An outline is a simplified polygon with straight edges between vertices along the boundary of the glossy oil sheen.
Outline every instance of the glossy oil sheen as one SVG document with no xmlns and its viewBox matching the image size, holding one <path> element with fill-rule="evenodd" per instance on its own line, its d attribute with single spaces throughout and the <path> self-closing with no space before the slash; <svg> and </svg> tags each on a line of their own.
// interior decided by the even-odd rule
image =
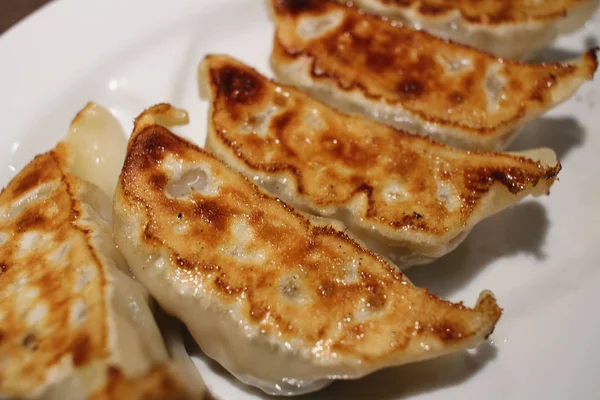
<svg viewBox="0 0 600 400">
<path fill-rule="evenodd" d="M 466 242 L 447 259 L 409 275 L 417 284 L 429 286 L 433 292 L 455 299 L 474 298 L 481 287 L 492 287 L 505 311 L 487 347 L 474 354 L 467 353 L 432 362 L 384 371 L 359 381 L 336 384 L 309 399 L 346 398 L 370 399 L 374 398 L 431 400 L 527 398 L 561 399 L 570 398 L 593 398 L 597 393 L 597 372 L 600 368 L 600 325 L 594 316 L 600 282 L 598 272 L 600 221 L 596 206 L 600 203 L 598 182 L 600 139 L 596 130 L 600 124 L 598 83 L 586 84 L 578 95 L 529 127 L 510 149 L 550 146 L 558 152 L 563 166 L 560 181 L 553 188 L 551 197 L 518 206 L 477 228 Z M 190 111 L 191 125 L 178 131 L 203 144 L 207 107 L 197 98 L 196 67 L 207 52 L 228 53 L 268 74 L 268 59 L 272 44 L 272 26 L 261 3 L 249 0 L 210 2 L 178 0 L 167 6 L 163 0 L 60 0 L 0 38 L 0 86 L 6 95 L 0 99 L 3 119 L 0 176 L 3 185 L 36 154 L 49 149 L 65 135 L 73 115 L 91 99 L 107 106 L 130 132 L 132 119 L 146 106 L 166 100 Z M 241 385 L 196 351 L 196 361 L 211 388 L 223 399 L 261 399 L 266 397 Z M 543 55 L 557 59 L 586 50 L 588 37 L 599 39 L 600 21 L 597 16 L 579 33 L 560 38 L 555 48 Z M 40 73 L 40 59 L 45 73 Z"/>
</svg>

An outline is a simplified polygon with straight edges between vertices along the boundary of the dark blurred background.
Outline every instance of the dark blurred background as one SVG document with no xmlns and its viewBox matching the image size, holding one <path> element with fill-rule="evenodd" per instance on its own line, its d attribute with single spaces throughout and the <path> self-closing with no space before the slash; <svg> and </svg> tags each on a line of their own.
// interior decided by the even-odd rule
<svg viewBox="0 0 600 400">
<path fill-rule="evenodd" d="M 0 0 L 0 35 L 16 23 L 38 8 L 50 1 L 51 0 Z"/>
</svg>

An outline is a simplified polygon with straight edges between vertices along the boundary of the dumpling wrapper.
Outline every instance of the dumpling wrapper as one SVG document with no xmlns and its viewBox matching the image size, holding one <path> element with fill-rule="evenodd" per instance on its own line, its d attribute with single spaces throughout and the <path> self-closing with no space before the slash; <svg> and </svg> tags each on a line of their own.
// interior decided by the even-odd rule
<svg viewBox="0 0 600 400">
<path fill-rule="evenodd" d="M 372 13 L 386 17 L 417 29 L 422 29 L 442 38 L 471 46 L 498 56 L 518 60 L 531 58 L 538 55 L 543 48 L 554 41 L 558 35 L 565 34 L 580 28 L 594 13 L 598 5 L 598 0 L 546 0 L 538 1 L 516 0 L 488 1 L 450 0 L 353 0 L 354 4 Z"/>
<path fill-rule="evenodd" d="M 584 82 L 592 79 L 597 67 L 596 51 L 591 50 L 578 58 L 564 63 L 524 64 L 498 58 L 476 50 L 437 38 L 425 32 L 417 31 L 330 1 L 316 1 L 272 0 L 275 31 L 271 65 L 279 81 L 300 87 L 328 104 L 345 112 L 364 115 L 377 121 L 463 149 L 494 151 L 505 149 L 525 123 L 537 117 L 571 97 Z"/>
<path fill-rule="evenodd" d="M 453 149 L 425 138 L 405 133 L 361 117 L 342 114 L 297 90 L 267 79 L 251 68 L 227 56 L 208 56 L 198 69 L 202 96 L 210 101 L 206 147 L 220 158 L 290 204 L 313 214 L 340 220 L 371 249 L 391 259 L 401 268 L 429 262 L 450 252 L 462 242 L 475 224 L 530 195 L 547 194 L 561 168 L 553 151 L 548 149 L 537 149 L 519 153 L 479 153 Z"/>
<path fill-rule="evenodd" d="M 74 147 L 90 132 L 84 128 L 51 151 L 38 156 L 21 171 L 0 194 L 0 343 L 0 398 L 80 400 L 85 398 L 101 400 L 134 399 L 176 399 L 203 398 L 204 387 L 201 382 L 193 385 L 185 380 L 185 371 L 171 362 L 151 310 L 147 290 L 129 276 L 128 268 L 112 239 L 110 199 L 97 186 L 74 176 L 72 167 L 94 179 L 99 176 L 81 167 L 86 160 L 71 156 L 82 148 Z M 99 121 L 89 114 L 92 110 L 102 116 L 104 126 L 113 129 L 112 134 L 102 128 L 88 138 L 101 146 L 122 130 L 109 119 L 113 117 L 99 106 L 90 103 L 73 122 L 81 126 L 96 125 Z M 105 147 L 118 152 L 112 145 Z"/>
<path fill-rule="evenodd" d="M 318 390 L 336 379 L 354 379 L 385 367 L 413 362 L 476 346 L 491 334 L 501 313 L 492 294 L 486 291 L 481 294 L 474 309 L 442 300 L 411 284 L 394 265 L 372 252 L 346 234 L 343 225 L 335 221 L 306 216 L 264 191 L 215 157 L 156 123 L 156 118 L 176 125 L 183 112 L 163 103 L 148 110 L 137 118 L 114 200 L 115 238 L 137 279 L 144 284 L 165 310 L 183 321 L 203 351 L 242 381 L 272 394 L 291 395 Z"/>
<path fill-rule="evenodd" d="M 124 131 L 117 119 L 105 108 L 91 101 L 76 115 L 71 124 L 65 140 L 69 147 L 71 170 L 74 174 L 84 180 L 93 183 L 112 199 L 116 186 L 117 181 L 125 156 L 127 141 Z"/>
</svg>

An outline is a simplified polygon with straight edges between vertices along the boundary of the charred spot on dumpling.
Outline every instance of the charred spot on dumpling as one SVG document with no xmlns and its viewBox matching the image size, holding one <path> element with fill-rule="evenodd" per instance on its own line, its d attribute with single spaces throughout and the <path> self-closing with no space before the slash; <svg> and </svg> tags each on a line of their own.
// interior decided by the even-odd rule
<svg viewBox="0 0 600 400">
<path fill-rule="evenodd" d="M 294 119 L 296 112 L 292 110 L 283 113 L 274 117 L 272 122 L 272 126 L 275 132 L 280 136 L 282 136 L 286 129 L 292 122 Z"/>
<path fill-rule="evenodd" d="M 42 182 L 45 175 L 43 169 L 37 169 L 22 177 L 18 182 L 16 186 L 13 190 L 14 196 L 19 196 L 37 187 Z"/>
<path fill-rule="evenodd" d="M 420 96 L 424 92 L 424 88 L 423 84 L 419 81 L 415 80 L 407 80 L 400 82 L 397 86 L 397 91 L 402 97 L 411 98 L 415 98 Z"/>
<path fill-rule="evenodd" d="M 511 193 L 516 194 L 524 190 L 529 186 L 536 186 L 540 180 L 547 179 L 554 179 L 560 170 L 560 164 L 553 168 L 549 168 L 545 174 L 532 173 L 520 168 L 508 167 L 493 167 L 465 168 L 464 174 L 465 182 L 465 186 L 463 192 L 463 201 L 473 206 L 481 197 L 485 193 L 490 190 L 490 187 L 496 182 L 501 184 L 507 188 Z"/>
<path fill-rule="evenodd" d="M 366 54 L 366 64 L 368 68 L 376 72 L 384 70 L 394 63 L 394 55 L 389 52 L 384 52 L 372 51 Z"/>
<path fill-rule="evenodd" d="M 30 332 L 25 335 L 22 340 L 22 346 L 31 351 L 36 351 L 39 347 L 39 342 L 37 336 L 33 333 Z"/>
<path fill-rule="evenodd" d="M 448 7 L 446 6 L 429 4 L 425 3 L 426 4 L 421 4 L 419 7 L 419 11 L 424 14 L 435 15 L 441 14 L 447 11 Z"/>
<path fill-rule="evenodd" d="M 90 337 L 85 334 L 81 334 L 75 338 L 71 345 L 71 350 L 73 357 L 73 362 L 75 366 L 79 366 L 87 363 L 90 359 L 92 357 L 93 347 Z"/>
<path fill-rule="evenodd" d="M 466 97 L 465 95 L 459 92 L 452 92 L 449 96 L 448 98 L 450 103 L 454 105 L 459 105 L 463 103 L 465 101 Z"/>
<path fill-rule="evenodd" d="M 136 142 L 135 144 L 141 147 L 142 154 L 147 155 L 148 157 L 148 161 L 156 162 L 160 162 L 163 158 L 166 151 L 172 147 L 171 141 L 165 138 L 161 135 L 162 127 L 154 127 L 145 129 L 152 129 L 152 133 L 144 136 L 144 140 L 139 144 Z"/>
<path fill-rule="evenodd" d="M 223 206 L 219 201 L 204 198 L 198 200 L 193 209 L 193 216 L 198 217 L 213 228 L 220 230 L 226 226 L 231 214 L 227 207 Z"/>
<path fill-rule="evenodd" d="M 161 190 L 167 186 L 168 181 L 168 177 L 166 174 L 159 172 L 155 172 L 150 178 L 150 183 L 152 187 L 156 189 Z"/>
<path fill-rule="evenodd" d="M 253 303 L 250 309 L 250 318 L 255 321 L 259 321 L 265 318 L 269 310 L 269 307 L 263 304 L 261 304 Z"/>
<path fill-rule="evenodd" d="M 331 297 L 334 293 L 336 286 L 335 282 L 334 282 L 330 280 L 323 280 L 319 286 L 317 290 L 318 295 L 321 297 Z"/>
<path fill-rule="evenodd" d="M 214 77 L 217 86 L 226 98 L 228 100 L 232 102 L 243 103 L 251 103 L 260 97 L 261 92 L 263 88 L 261 82 L 253 75 L 241 69 L 231 66 L 227 66 L 217 71 Z"/>
<path fill-rule="evenodd" d="M 336 158 L 342 158 L 343 150 L 344 145 L 337 135 L 330 134 L 322 134 L 320 140 L 320 144 L 322 149 L 329 153 Z"/>
<path fill-rule="evenodd" d="M 449 321 L 441 321 L 434 324 L 429 325 L 427 329 L 430 333 L 434 335 L 442 341 L 446 343 L 461 340 L 470 335 L 470 333 L 466 332 L 464 328 L 453 322 Z"/>
<path fill-rule="evenodd" d="M 321 0 L 276 0 L 274 5 L 276 13 L 285 14 L 291 14 L 291 15 L 315 11 L 322 9 L 326 6 L 326 2 Z"/>
<path fill-rule="evenodd" d="M 45 216 L 37 209 L 30 209 L 25 211 L 17 221 L 16 226 L 16 231 L 20 233 L 25 232 L 30 230 L 34 230 L 43 229 L 46 221 Z"/>
<path fill-rule="evenodd" d="M 387 297 L 384 290 L 378 286 L 370 288 L 372 293 L 367 299 L 367 304 L 366 304 L 368 308 L 374 311 L 378 310 L 384 307 L 387 301 Z"/>
<path fill-rule="evenodd" d="M 233 286 L 227 279 L 225 273 L 221 273 L 220 276 L 215 277 L 214 282 L 215 286 L 221 291 L 229 295 L 237 295 L 243 292 L 244 288 Z"/>
</svg>

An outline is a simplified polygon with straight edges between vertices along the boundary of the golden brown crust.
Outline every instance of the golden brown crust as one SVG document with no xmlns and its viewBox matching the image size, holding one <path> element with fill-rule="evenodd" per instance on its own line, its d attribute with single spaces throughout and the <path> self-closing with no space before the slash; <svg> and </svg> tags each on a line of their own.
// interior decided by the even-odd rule
<svg viewBox="0 0 600 400">
<path fill-rule="evenodd" d="M 569 10 L 590 0 L 565 0 L 541 1 L 519 0 L 485 1 L 475 0 L 370 0 L 373 2 L 403 10 L 412 9 L 425 17 L 442 17 L 456 12 L 460 13 L 461 18 L 473 24 L 482 25 L 499 25 L 523 22 L 544 21 L 558 19 L 566 16 Z M 355 3 L 360 4 L 361 0 Z"/>
<path fill-rule="evenodd" d="M 129 379 L 117 368 L 109 367 L 106 374 L 106 384 L 101 388 L 94 392 L 89 398 L 91 400 L 191 400 L 210 400 L 207 394 L 199 395 L 199 397 L 194 397 L 185 387 L 175 371 L 166 364 L 158 364 L 153 367 L 145 374 L 139 377 L 133 379 Z"/>
<path fill-rule="evenodd" d="M 475 137 L 498 136 L 497 141 L 508 135 L 515 126 L 565 100 L 584 80 L 592 78 L 597 67 L 596 52 L 592 49 L 575 62 L 531 65 L 501 59 L 455 43 L 444 41 L 422 31 L 417 31 L 330 1 L 309 1 L 273 0 L 276 25 L 272 63 L 279 77 L 297 83 L 301 79 L 310 79 L 313 85 L 322 85 L 349 96 L 359 96 L 367 102 L 383 102 L 389 106 L 398 108 L 423 124 L 427 123 L 453 130 L 459 130 Z M 318 28 L 312 28 L 317 34 L 305 35 L 304 30 L 315 19 L 334 22 L 320 33 Z M 298 63 L 310 64 L 307 78 L 303 78 L 304 72 L 289 72 L 285 70 Z M 303 77 L 294 77 L 290 74 L 299 74 Z"/>
<path fill-rule="evenodd" d="M 216 158 L 158 125 L 139 124 L 132 138 L 115 199 L 120 211 L 138 224 L 131 239 L 144 254 L 162 254 L 167 261 L 163 267 L 178 277 L 178 281 L 194 283 L 190 291 L 204 307 L 236 310 L 244 324 L 279 343 L 299 343 L 316 362 L 343 363 L 359 360 L 379 365 L 425 358 L 478 343 L 491 332 L 501 313 L 492 295 L 487 293 L 474 309 L 440 300 L 425 290 L 414 287 L 396 268 L 331 225 L 305 217 L 278 199 L 266 193 Z M 172 186 L 180 173 L 202 174 L 203 187 L 184 194 L 172 194 Z M 231 81 L 229 95 L 244 101 L 256 88 Z M 310 349 L 319 347 L 319 355 L 311 355 Z"/>
<path fill-rule="evenodd" d="M 17 175 L 0 194 L 0 234 L 4 237 L 0 247 L 0 302 L 3 306 L 0 312 L 0 364 L 0 392 L 19 396 L 36 390 L 47 382 L 50 369 L 68 361 L 78 368 L 111 356 L 107 310 L 108 284 L 105 271 L 90 241 L 89 232 L 77 223 L 82 211 L 72 195 L 78 183 L 64 172 L 65 162 L 60 148 L 38 156 Z M 74 314 L 78 303 L 83 304 L 80 317 Z M 82 275 L 87 278 L 81 283 Z"/>
<path fill-rule="evenodd" d="M 227 56 L 208 56 L 203 67 L 205 71 L 200 78 L 206 80 L 211 102 L 208 143 L 218 155 L 249 175 L 291 178 L 298 196 L 304 199 L 312 210 L 346 207 L 358 200 L 365 204 L 351 209 L 362 224 L 395 231 L 401 235 L 409 231 L 420 232 L 431 238 L 435 236 L 454 236 L 471 225 L 474 215 L 486 208 L 483 204 L 492 188 L 503 186 L 516 197 L 528 193 L 547 192 L 560 170 L 560 164 L 547 165 L 526 158 L 504 153 L 478 153 L 453 149 L 425 138 L 408 134 L 368 120 L 339 113 L 295 89 L 270 81 L 251 68 Z"/>
</svg>

